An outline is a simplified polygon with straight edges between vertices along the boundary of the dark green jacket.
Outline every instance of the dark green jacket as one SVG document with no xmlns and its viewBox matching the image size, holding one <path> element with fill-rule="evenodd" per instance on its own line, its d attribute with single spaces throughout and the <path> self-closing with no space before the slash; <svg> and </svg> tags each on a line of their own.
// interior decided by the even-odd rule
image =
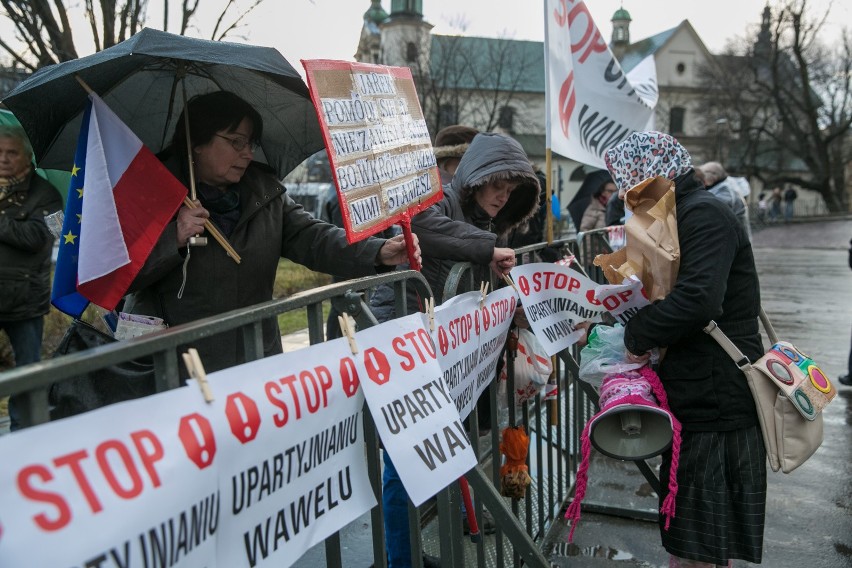
<svg viewBox="0 0 852 568">
<path fill-rule="evenodd" d="M 51 283 L 50 279 L 51 257 L 54 238 L 45 224 L 44 216 L 62 210 L 62 198 L 56 189 L 48 182 L 32 172 L 22 183 L 11 187 L 9 193 L 0 203 L 0 321 L 15 321 L 42 316 L 49 311 Z"/>
</svg>

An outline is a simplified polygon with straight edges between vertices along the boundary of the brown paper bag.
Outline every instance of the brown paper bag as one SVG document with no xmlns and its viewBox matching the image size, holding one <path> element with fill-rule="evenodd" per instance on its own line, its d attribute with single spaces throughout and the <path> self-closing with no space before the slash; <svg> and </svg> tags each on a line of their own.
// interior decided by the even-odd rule
<svg viewBox="0 0 852 568">
<path fill-rule="evenodd" d="M 680 254 L 677 229 L 674 182 L 664 177 L 657 177 L 646 180 L 629 190 L 626 195 L 625 204 L 633 213 L 626 223 L 626 247 L 611 254 L 598 255 L 594 260 L 594 264 L 601 267 L 610 283 L 619 284 L 627 277 L 634 275 L 640 278 L 651 302 L 662 299 L 671 291 L 678 273 Z"/>
</svg>

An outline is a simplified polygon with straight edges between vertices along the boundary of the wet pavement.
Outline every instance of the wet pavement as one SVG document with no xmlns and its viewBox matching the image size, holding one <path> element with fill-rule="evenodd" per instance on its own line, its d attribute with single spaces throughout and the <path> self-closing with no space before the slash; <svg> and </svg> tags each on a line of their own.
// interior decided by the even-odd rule
<svg viewBox="0 0 852 568">
<path fill-rule="evenodd" d="M 846 372 L 852 326 L 852 275 L 847 262 L 847 251 L 852 233 L 852 218 L 827 222 L 794 223 L 765 227 L 754 234 L 755 257 L 761 283 L 763 304 L 780 337 L 802 348 L 833 380 Z M 824 444 L 809 461 L 791 474 L 769 473 L 767 512 L 762 566 L 773 568 L 852 568 L 852 388 L 835 383 L 839 394 L 824 413 Z M 576 530 L 573 544 L 567 544 L 567 527 L 563 525 L 551 533 L 543 548 L 556 566 L 587 567 L 667 567 L 667 555 L 661 547 L 656 523 L 585 512 Z M 643 511 L 656 506 L 656 498 L 634 466 L 597 455 L 588 469 L 590 485 L 585 501 Z M 734 567 L 755 566 L 747 562 L 734 561 Z"/>
</svg>

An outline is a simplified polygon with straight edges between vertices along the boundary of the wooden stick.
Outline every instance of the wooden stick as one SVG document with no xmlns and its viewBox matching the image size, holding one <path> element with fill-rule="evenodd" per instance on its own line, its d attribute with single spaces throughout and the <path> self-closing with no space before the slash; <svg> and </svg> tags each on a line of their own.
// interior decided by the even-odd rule
<svg viewBox="0 0 852 568">
<path fill-rule="evenodd" d="M 209 220 L 205 220 L 204 227 L 225 250 L 229 256 L 231 256 L 237 264 L 241 264 L 241 257 L 227 240 Z M 184 200 L 184 205 L 191 209 L 198 207 L 187 195 Z"/>
</svg>

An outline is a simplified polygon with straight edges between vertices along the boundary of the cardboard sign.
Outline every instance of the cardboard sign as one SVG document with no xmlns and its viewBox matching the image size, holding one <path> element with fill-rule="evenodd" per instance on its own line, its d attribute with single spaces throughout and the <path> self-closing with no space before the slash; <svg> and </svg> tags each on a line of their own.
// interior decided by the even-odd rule
<svg viewBox="0 0 852 568">
<path fill-rule="evenodd" d="M 506 287 L 487 295 L 484 305 L 480 306 L 480 293 L 475 291 L 456 296 L 435 309 L 435 330 L 432 334 L 433 342 L 439 350 L 438 359 L 445 384 L 462 419 L 469 415 L 481 394 L 495 377 L 496 369 L 517 304 L 517 296 L 512 288 Z"/>
<path fill-rule="evenodd" d="M 364 402 L 346 340 L 337 340 L 214 373 L 208 378 L 215 400 L 207 405 L 198 389 L 191 386 L 116 405 L 0 438 L 0 566 L 155 566 L 208 567 L 290 566 L 308 549 L 373 507 L 376 501 L 368 480 L 364 457 L 361 408 Z"/>
<path fill-rule="evenodd" d="M 565 266 L 548 263 L 533 263 L 514 267 L 511 274 L 519 290 L 523 307 L 531 328 L 547 353 L 551 356 L 577 342 L 583 335 L 584 331 L 575 327 L 575 323 L 584 321 L 601 322 L 600 314 L 606 310 L 595 297 L 596 282 Z"/>
<path fill-rule="evenodd" d="M 360 331 L 355 335 L 359 353 L 355 358 L 358 372 L 369 407 L 385 449 L 394 463 L 411 501 L 418 506 L 476 465 L 476 458 L 456 407 L 446 388 L 434 346 L 420 314 L 413 314 Z"/>
<path fill-rule="evenodd" d="M 413 216 L 442 198 L 442 191 L 429 133 L 420 106 L 410 69 L 330 60 L 302 61 L 306 71 L 309 89 L 318 115 L 339 197 L 348 241 L 352 243 L 378 232 L 408 216 Z"/>
</svg>

